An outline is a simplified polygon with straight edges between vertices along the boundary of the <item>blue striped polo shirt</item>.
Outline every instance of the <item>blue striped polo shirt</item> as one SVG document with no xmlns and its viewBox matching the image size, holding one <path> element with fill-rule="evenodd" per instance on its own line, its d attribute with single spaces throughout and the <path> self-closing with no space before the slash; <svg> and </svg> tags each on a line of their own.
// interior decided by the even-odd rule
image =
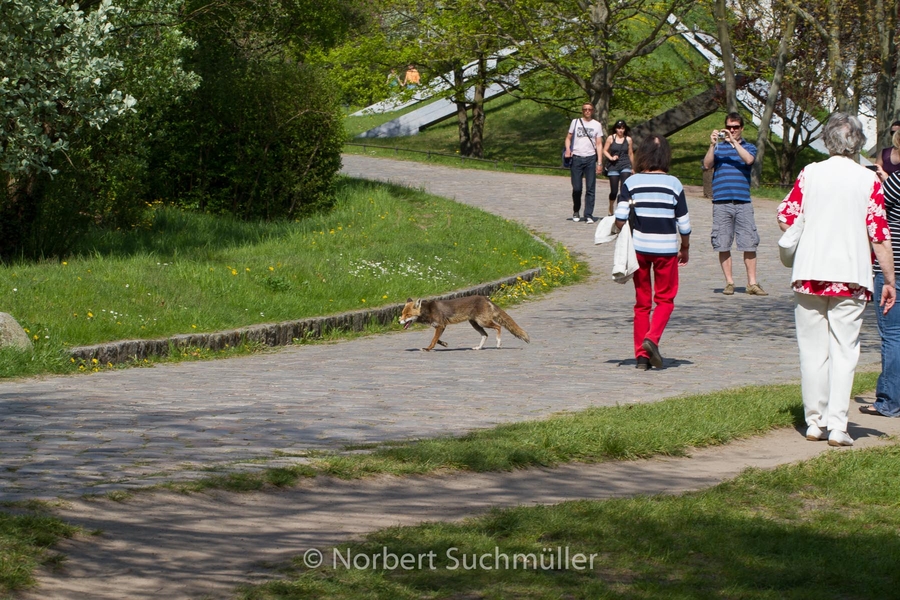
<svg viewBox="0 0 900 600">
<path fill-rule="evenodd" d="M 718 143 L 714 151 L 714 170 L 712 186 L 713 202 L 730 201 L 751 202 L 750 183 L 752 164 L 748 165 L 741 159 L 736 150 L 729 143 Z M 741 146 L 755 158 L 757 151 L 754 145 L 742 139 Z"/>
<path fill-rule="evenodd" d="M 623 183 L 615 213 L 616 219 L 627 220 L 629 213 L 629 202 L 634 199 L 637 224 L 633 232 L 633 243 L 636 253 L 660 256 L 675 256 L 678 252 L 678 234 L 687 235 L 691 233 L 691 227 L 687 204 L 682 184 L 676 177 L 661 173 L 639 173 L 631 176 Z"/>
</svg>

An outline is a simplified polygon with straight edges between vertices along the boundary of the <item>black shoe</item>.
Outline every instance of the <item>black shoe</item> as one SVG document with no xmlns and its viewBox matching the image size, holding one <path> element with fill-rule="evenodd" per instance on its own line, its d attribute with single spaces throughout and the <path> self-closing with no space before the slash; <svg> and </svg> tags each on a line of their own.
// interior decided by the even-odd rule
<svg viewBox="0 0 900 600">
<path fill-rule="evenodd" d="M 645 371 L 650 369 L 650 363 L 648 358 L 643 356 L 637 358 L 636 369 Z"/>
<path fill-rule="evenodd" d="M 663 359 L 656 344 L 651 339 L 643 339 L 642 347 L 650 356 L 649 361 L 652 366 L 658 369 L 662 368 L 663 364 Z"/>
</svg>

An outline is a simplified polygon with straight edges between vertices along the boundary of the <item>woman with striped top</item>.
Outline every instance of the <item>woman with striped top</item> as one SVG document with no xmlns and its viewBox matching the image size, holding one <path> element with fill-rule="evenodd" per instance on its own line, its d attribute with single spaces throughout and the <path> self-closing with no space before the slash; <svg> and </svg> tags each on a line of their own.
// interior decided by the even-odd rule
<svg viewBox="0 0 900 600">
<path fill-rule="evenodd" d="M 900 417 L 900 311 L 895 309 L 884 315 L 882 310 L 876 309 L 878 329 L 881 339 L 882 371 L 878 379 L 876 391 L 876 400 L 874 404 L 860 406 L 860 412 L 891 417 Z M 883 169 L 879 167 L 878 174 L 883 183 L 882 187 L 888 225 L 890 230 L 894 266 L 900 264 L 900 209 L 900 170 L 895 171 L 890 175 Z M 880 297 L 886 279 L 877 258 L 874 264 L 874 295 Z"/>
<path fill-rule="evenodd" d="M 640 267 L 633 277 L 636 296 L 633 331 L 637 369 L 661 368 L 664 362 L 657 346 L 673 310 L 679 282 L 678 267 L 688 263 L 691 227 L 683 186 L 677 178 L 667 174 L 671 164 L 671 149 L 665 137 L 658 135 L 649 135 L 643 139 L 637 150 L 635 166 L 636 173 L 623 182 L 615 213 L 616 223 L 620 229 L 629 218 L 630 208 L 633 202 L 635 216 L 631 223 L 634 247 Z"/>
</svg>

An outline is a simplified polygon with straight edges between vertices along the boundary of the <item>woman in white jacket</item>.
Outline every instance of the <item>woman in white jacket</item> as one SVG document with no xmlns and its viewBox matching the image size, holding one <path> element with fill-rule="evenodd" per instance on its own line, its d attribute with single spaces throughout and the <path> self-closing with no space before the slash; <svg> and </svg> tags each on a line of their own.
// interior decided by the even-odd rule
<svg viewBox="0 0 900 600">
<path fill-rule="evenodd" d="M 779 207 L 778 218 L 781 229 L 786 230 L 802 212 L 804 221 L 803 230 L 796 250 L 791 278 L 795 301 L 795 319 L 800 361 L 802 393 L 808 440 L 827 440 L 831 446 L 850 446 L 854 441 L 847 432 L 849 400 L 859 353 L 859 337 L 865 305 L 872 300 L 873 282 L 870 243 L 885 272 L 885 282 L 878 304 L 885 313 L 893 307 L 896 298 L 890 238 L 880 181 L 874 173 L 854 161 L 866 140 L 857 117 L 835 112 L 824 127 L 822 139 L 831 156 L 825 161 L 808 165 L 800 174 L 792 190 Z"/>
</svg>

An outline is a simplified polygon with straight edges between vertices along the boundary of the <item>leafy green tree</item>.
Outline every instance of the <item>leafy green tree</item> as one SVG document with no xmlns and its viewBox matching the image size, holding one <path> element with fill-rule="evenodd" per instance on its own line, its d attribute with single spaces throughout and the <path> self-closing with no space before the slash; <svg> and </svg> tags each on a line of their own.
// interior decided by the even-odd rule
<svg viewBox="0 0 900 600">
<path fill-rule="evenodd" d="M 678 33 L 676 23 L 699 4 L 696 0 L 479 0 L 482 18 L 494 24 L 498 36 L 506 43 L 517 47 L 522 58 L 574 84 L 595 107 L 595 117 L 603 123 L 607 122 L 614 92 L 620 88 L 642 89 L 668 87 L 673 91 L 684 83 L 672 85 L 671 73 L 663 69 L 651 70 L 637 68 L 642 58 L 647 57 Z"/>
<path fill-rule="evenodd" d="M 198 44 L 186 60 L 187 66 L 203 79 L 199 89 L 171 104 L 165 112 L 164 124 L 153 142 L 152 169 L 154 176 L 153 188 L 165 198 L 191 208 L 249 218 L 294 217 L 329 206 L 333 200 L 333 183 L 340 166 L 340 152 L 343 138 L 342 121 L 333 86 L 319 70 L 305 63 L 309 54 L 323 51 L 346 35 L 347 29 L 365 17 L 355 2 L 341 0 L 195 0 L 189 3 L 186 31 Z"/>
<path fill-rule="evenodd" d="M 118 89 L 111 89 L 106 82 L 123 67 L 113 48 L 112 19 L 121 9 L 114 7 L 111 0 L 104 0 L 96 10 L 86 13 L 76 5 L 68 6 L 44 0 L 0 0 L 2 15 L 0 22 L 0 66 L 3 76 L 0 80 L 0 106 L 4 124 L 0 132 L 0 168 L 12 178 L 53 170 L 49 165 L 51 154 L 66 149 L 68 133 L 81 126 L 101 126 L 134 106 L 134 98 Z"/>
<path fill-rule="evenodd" d="M 128 121 L 134 121 L 142 107 L 153 105 L 153 99 L 173 95 L 196 84 L 194 78 L 180 67 L 179 54 L 189 43 L 175 26 L 181 4 L 180 0 L 89 0 L 80 5 L 52 0 L 0 0 L 0 114 L 0 169 L 4 180 L 0 195 L 0 254 L 46 253 L 40 239 L 59 240 L 77 230 L 77 223 L 90 221 L 99 212 L 92 195 L 66 198 L 69 188 L 59 185 L 63 180 L 77 187 L 83 182 L 82 174 L 105 171 L 90 150 L 101 131 L 107 133 Z M 48 198 L 48 191 L 57 187 L 57 197 Z M 47 230 L 48 221 L 58 222 Z"/>
<path fill-rule="evenodd" d="M 484 104 L 486 91 L 493 83 L 506 81 L 506 74 L 513 65 L 513 60 L 499 62 L 495 59 L 503 41 L 496 36 L 493 25 L 482 17 L 477 0 L 380 0 L 375 6 L 378 28 L 366 33 L 364 41 L 353 40 L 343 51 L 378 74 L 379 80 L 369 80 L 378 87 L 369 88 L 383 94 L 391 90 L 385 83 L 385 75 L 392 70 L 402 72 L 411 63 L 421 73 L 423 85 L 434 85 L 435 96 L 448 99 L 455 105 L 461 155 L 483 157 L 483 138 L 485 118 Z M 411 97 L 415 90 L 407 89 L 397 95 Z"/>
</svg>

